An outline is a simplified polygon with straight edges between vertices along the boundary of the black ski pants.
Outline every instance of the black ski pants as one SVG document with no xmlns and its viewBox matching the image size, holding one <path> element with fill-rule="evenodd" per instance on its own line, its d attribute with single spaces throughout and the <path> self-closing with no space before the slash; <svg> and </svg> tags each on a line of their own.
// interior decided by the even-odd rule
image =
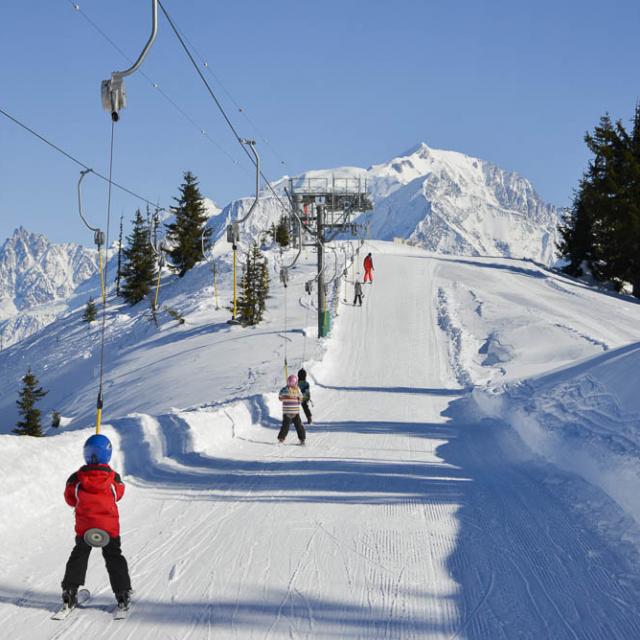
<svg viewBox="0 0 640 640">
<path fill-rule="evenodd" d="M 114 593 L 130 590 L 131 586 L 127 562 L 121 551 L 121 537 L 112 537 L 107 545 L 102 547 L 102 551 L 110 581 L 111 587 Z M 75 545 L 68 560 L 62 584 L 62 589 L 77 588 L 85 583 L 88 562 L 92 547 L 86 543 L 82 536 L 76 536 Z"/>
<path fill-rule="evenodd" d="M 303 401 L 302 403 L 302 407 L 306 417 L 308 425 L 309 424 L 310 424 L 312 419 L 312 415 L 311 411 L 309 407 L 309 402 L 307 401 Z"/>
<path fill-rule="evenodd" d="M 359 302 L 359 306 L 362 306 L 362 294 L 356 294 L 354 298 L 354 300 L 353 305 L 356 306 L 356 303 Z"/>
<path fill-rule="evenodd" d="M 295 427 L 298 437 L 301 442 L 304 442 L 306 437 L 306 433 L 299 415 L 297 414 L 293 416 L 285 415 L 283 416 L 282 425 L 278 435 L 278 440 L 282 442 L 286 438 L 292 423 Z"/>
</svg>

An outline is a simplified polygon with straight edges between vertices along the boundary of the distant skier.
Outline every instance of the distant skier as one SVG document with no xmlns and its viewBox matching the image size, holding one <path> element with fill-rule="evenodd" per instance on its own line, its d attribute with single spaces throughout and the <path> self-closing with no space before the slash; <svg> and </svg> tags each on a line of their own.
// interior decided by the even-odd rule
<svg viewBox="0 0 640 640">
<path fill-rule="evenodd" d="M 310 385 L 307 379 L 306 369 L 302 368 L 298 371 L 298 385 L 302 395 L 302 401 L 301 405 L 306 417 L 308 425 L 312 424 L 312 414 L 308 404 L 311 400 L 310 391 Z"/>
<path fill-rule="evenodd" d="M 127 562 L 121 551 L 121 543 L 119 527 L 119 515 L 116 503 L 123 497 L 125 486 L 120 477 L 108 464 L 111 458 L 112 446 L 107 436 L 97 434 L 88 438 L 84 445 L 84 456 L 86 464 L 70 476 L 67 481 L 64 496 L 68 505 L 75 508 L 75 545 L 68 560 L 62 584 L 64 603 L 71 607 L 75 606 L 79 586 L 84 585 L 89 557 L 92 547 L 84 540 L 85 533 L 91 529 L 97 529 L 109 535 L 109 541 L 102 549 L 111 586 L 117 600 L 119 608 L 128 609 L 131 590 L 131 585 Z"/>
<path fill-rule="evenodd" d="M 364 260 L 364 268 L 365 272 L 364 277 L 364 284 L 368 281 L 372 284 L 373 280 L 372 272 L 374 271 L 373 262 L 371 253 L 368 253 Z"/>
<path fill-rule="evenodd" d="M 297 376 L 292 374 L 287 377 L 287 385 L 280 390 L 279 395 L 279 399 L 283 405 L 283 413 L 282 426 L 278 435 L 278 442 L 283 443 L 288 433 L 292 422 L 294 425 L 301 445 L 305 444 L 306 434 L 299 413 L 302 400 L 302 394 L 298 386 L 298 380 Z"/>
<path fill-rule="evenodd" d="M 360 281 L 356 280 L 354 284 L 354 300 L 353 305 L 356 306 L 356 303 L 359 303 L 359 306 L 362 306 L 362 302 L 363 294 L 362 285 Z"/>
</svg>

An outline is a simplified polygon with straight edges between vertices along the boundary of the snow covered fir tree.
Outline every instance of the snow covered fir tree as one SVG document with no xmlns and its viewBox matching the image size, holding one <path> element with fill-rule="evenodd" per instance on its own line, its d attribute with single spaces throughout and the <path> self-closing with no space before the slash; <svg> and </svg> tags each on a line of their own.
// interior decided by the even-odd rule
<svg viewBox="0 0 640 640">
<path fill-rule="evenodd" d="M 61 424 L 61 421 L 62 417 L 59 411 L 55 410 L 54 410 L 51 415 L 51 427 L 54 428 L 59 428 Z"/>
<path fill-rule="evenodd" d="M 97 319 L 97 307 L 93 298 L 94 297 L 89 297 L 84 310 L 82 318 L 83 322 L 90 324 Z"/>
<path fill-rule="evenodd" d="M 275 231 L 274 235 L 276 243 L 283 249 L 289 246 L 290 242 L 289 225 L 289 220 L 288 216 L 281 216 L 277 226 L 275 227 Z"/>
<path fill-rule="evenodd" d="M 238 299 L 238 309 L 241 322 L 245 325 L 256 325 L 262 320 L 266 307 L 266 302 L 269 292 L 269 273 L 266 259 L 256 242 L 249 247 L 241 279 L 241 293 Z"/>
<path fill-rule="evenodd" d="M 209 244 L 210 229 L 205 229 L 207 216 L 203 198 L 200 192 L 197 179 L 191 172 L 187 171 L 184 175 L 184 181 L 180 187 L 180 196 L 174 200 L 178 203 L 172 209 L 175 216 L 175 221 L 167 225 L 167 239 L 171 246 L 169 254 L 173 268 L 181 278 L 200 261 L 204 258 L 203 243 L 205 252 Z"/>
<path fill-rule="evenodd" d="M 16 427 L 13 431 L 16 435 L 39 437 L 43 436 L 41 425 L 41 411 L 36 406 L 37 402 L 46 396 L 48 392 L 39 386 L 39 382 L 37 378 L 30 367 L 22 379 L 22 387 L 19 393 L 19 399 L 16 401 L 21 419 L 16 423 Z"/>
<path fill-rule="evenodd" d="M 603 116 L 593 132 L 585 135 L 585 141 L 593 156 L 575 194 L 572 207 L 561 228 L 560 254 L 569 261 L 565 269 L 571 276 L 592 275 L 598 280 L 612 283 L 619 290 L 628 282 L 631 286 L 633 295 L 640 298 L 640 103 L 636 108 L 631 131 L 627 131 L 622 121 L 613 122 L 608 115 Z"/>
<path fill-rule="evenodd" d="M 122 278 L 121 295 L 131 305 L 136 304 L 145 298 L 149 292 L 156 276 L 156 257 L 150 244 L 148 223 L 138 208 L 134 218 L 132 232 L 127 238 L 128 243 L 123 252 L 124 262 L 122 269 Z"/>
</svg>

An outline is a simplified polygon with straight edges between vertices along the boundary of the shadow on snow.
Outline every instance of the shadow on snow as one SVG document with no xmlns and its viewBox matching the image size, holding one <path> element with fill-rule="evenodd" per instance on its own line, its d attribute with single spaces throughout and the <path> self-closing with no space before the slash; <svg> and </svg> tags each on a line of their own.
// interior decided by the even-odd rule
<svg viewBox="0 0 640 640">
<path fill-rule="evenodd" d="M 276 631 L 279 636 L 285 633 L 312 635 L 318 630 L 323 637 L 346 638 L 372 638 L 410 636 L 430 634 L 448 635 L 455 632 L 455 622 L 446 626 L 431 620 L 425 615 L 418 617 L 390 617 L 388 607 L 358 606 L 350 603 L 304 595 L 275 589 L 264 592 L 258 597 L 248 597 L 237 600 L 218 599 L 162 601 L 137 597 L 131 615 L 135 621 L 166 628 L 184 626 L 254 630 L 269 635 L 269 631 Z M 59 592 L 26 591 L 7 585 L 0 585 L 0 603 L 12 604 L 24 609 L 56 611 L 60 604 Z M 82 607 L 85 620 L 92 611 L 97 611 L 104 615 L 107 608 L 99 597 Z M 57 628 L 63 623 L 50 621 L 50 626 Z M 412 592 L 406 594 L 415 598 L 421 595 Z M 87 620 L 97 623 L 97 618 L 93 616 Z M 401 588 L 397 597 L 405 595 Z M 425 599 L 433 594 L 423 593 Z"/>
</svg>

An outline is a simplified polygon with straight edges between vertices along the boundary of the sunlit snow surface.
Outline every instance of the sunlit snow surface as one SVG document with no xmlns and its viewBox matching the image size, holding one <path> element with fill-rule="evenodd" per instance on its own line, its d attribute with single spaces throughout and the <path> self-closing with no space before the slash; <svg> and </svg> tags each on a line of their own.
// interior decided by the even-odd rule
<svg viewBox="0 0 640 640">
<path fill-rule="evenodd" d="M 210 269 L 205 264 L 181 280 L 166 276 L 162 301 L 183 311 L 188 323 L 179 327 L 163 316 L 159 330 L 149 324 L 144 307 L 115 309 L 109 317 L 105 430 L 115 444 L 114 466 L 123 472 L 128 488 L 121 506 L 124 551 L 130 562 L 137 603 L 126 623 L 113 622 L 107 611 L 111 598 L 102 559 L 94 553 L 86 583 L 96 598 L 62 624 L 48 619 L 59 599 L 59 584 L 72 542 L 72 512 L 61 499 L 65 478 L 80 464 L 81 443 L 90 432 L 96 386 L 97 328 L 82 326 L 77 313 L 0 355 L 0 418 L 6 432 L 13 425 L 16 381 L 30 363 L 51 391 L 42 405 L 74 420 L 42 441 L 0 435 L 2 486 L 0 613 L 6 638 L 307 638 L 628 639 L 640 637 L 638 531 L 633 505 L 606 485 L 615 475 L 632 493 L 636 477 L 620 461 L 637 460 L 639 400 L 632 390 L 639 357 L 635 346 L 640 308 L 635 302 L 595 292 L 525 261 L 437 256 L 402 245 L 371 243 L 376 269 L 361 309 L 341 302 L 331 337 L 322 344 L 303 335 L 315 322 L 301 284 L 312 275 L 313 254 L 294 273 L 288 293 L 288 332 L 284 334 L 283 288 L 275 284 L 267 321 L 255 329 L 227 326 L 228 312 L 215 309 Z M 315 424 L 309 430 L 306 448 L 298 447 L 292 434 L 284 446 L 274 445 L 280 415 L 275 393 L 283 381 L 284 336 L 290 370 L 297 370 L 305 352 L 313 390 Z M 220 304 L 229 300 L 228 271 L 221 278 Z"/>
</svg>

